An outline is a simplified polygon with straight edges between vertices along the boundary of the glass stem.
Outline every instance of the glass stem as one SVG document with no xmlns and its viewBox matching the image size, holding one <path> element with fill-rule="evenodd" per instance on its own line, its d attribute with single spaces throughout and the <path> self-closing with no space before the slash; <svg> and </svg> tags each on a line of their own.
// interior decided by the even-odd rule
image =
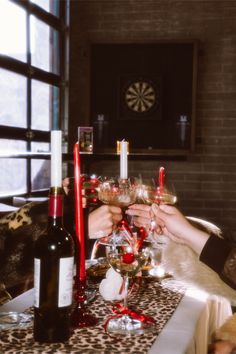
<svg viewBox="0 0 236 354">
<path fill-rule="evenodd" d="M 123 223 L 121 222 L 128 223 L 129 223 L 128 220 L 126 212 L 127 208 L 128 207 L 122 207 L 121 210 L 122 218 L 120 222 Z"/>
<path fill-rule="evenodd" d="M 126 274 L 126 276 L 124 276 L 124 291 L 125 289 L 124 298 L 124 307 L 127 308 L 128 308 L 128 296 L 129 282 L 129 278 Z"/>
</svg>

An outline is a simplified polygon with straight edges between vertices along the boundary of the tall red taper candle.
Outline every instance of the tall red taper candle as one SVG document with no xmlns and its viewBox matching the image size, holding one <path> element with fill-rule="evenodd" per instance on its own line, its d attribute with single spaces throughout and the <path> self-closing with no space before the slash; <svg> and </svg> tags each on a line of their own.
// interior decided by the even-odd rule
<svg viewBox="0 0 236 354">
<path fill-rule="evenodd" d="M 164 186 L 165 170 L 164 167 L 160 167 L 159 172 L 159 186 L 161 190 L 162 188 L 163 190 Z"/>
<path fill-rule="evenodd" d="M 82 185 L 80 175 L 81 177 L 80 158 L 79 145 L 77 141 L 74 146 L 74 173 L 75 181 L 74 185 L 75 191 L 75 230 L 79 248 L 78 257 L 79 255 L 79 268 L 77 265 L 77 276 L 81 282 L 84 282 L 86 278 L 85 263 L 85 253 L 84 230 L 83 213 L 82 200 Z M 78 273 L 79 270 L 79 275 Z"/>
</svg>

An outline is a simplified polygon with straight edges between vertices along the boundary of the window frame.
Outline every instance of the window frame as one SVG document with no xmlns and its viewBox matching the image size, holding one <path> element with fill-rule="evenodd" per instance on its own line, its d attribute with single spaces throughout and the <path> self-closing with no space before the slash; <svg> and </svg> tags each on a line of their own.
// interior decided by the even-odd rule
<svg viewBox="0 0 236 354">
<path fill-rule="evenodd" d="M 46 131 L 36 130 L 31 128 L 32 114 L 31 110 L 32 96 L 31 88 L 32 80 L 37 80 L 56 87 L 59 89 L 59 113 L 57 118 L 52 117 L 51 125 L 51 129 L 60 129 L 64 130 L 64 134 L 63 139 L 66 140 L 66 136 L 68 129 L 66 120 L 68 109 L 66 105 L 68 93 L 68 78 L 66 64 L 68 61 L 69 21 L 69 0 L 60 0 L 59 5 L 59 13 L 58 17 L 50 13 L 28 0 L 9 0 L 23 8 L 26 12 L 26 62 L 24 62 L 0 53 L 0 68 L 8 70 L 14 73 L 23 75 L 27 81 L 27 95 L 26 102 L 27 128 L 22 128 L 0 125 L 0 138 L 20 140 L 26 141 L 27 145 L 27 153 L 21 154 L 15 154 L 8 158 L 26 158 L 27 170 L 27 183 L 26 187 L 27 191 L 24 195 L 30 195 L 41 194 L 41 191 L 32 191 L 31 178 L 31 162 L 32 158 L 39 158 L 50 159 L 50 153 L 40 154 L 42 153 L 31 153 L 31 142 L 39 142 L 50 143 L 50 131 Z M 37 19 L 41 21 L 58 31 L 58 42 L 59 49 L 58 54 L 60 59 L 59 64 L 59 74 L 45 71 L 32 65 L 30 51 L 30 15 L 34 15 Z"/>
</svg>

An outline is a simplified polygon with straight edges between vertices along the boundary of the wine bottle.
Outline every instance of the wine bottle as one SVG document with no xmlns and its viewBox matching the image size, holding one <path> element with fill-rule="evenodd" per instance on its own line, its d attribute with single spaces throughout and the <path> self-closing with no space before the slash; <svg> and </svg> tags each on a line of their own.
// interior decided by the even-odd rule
<svg viewBox="0 0 236 354">
<path fill-rule="evenodd" d="M 63 191 L 61 187 L 55 187 L 50 189 L 49 200 L 48 227 L 35 243 L 34 254 L 34 285 L 35 289 L 34 314 L 34 337 L 35 341 L 44 342 L 63 342 L 69 339 L 70 335 L 70 318 L 72 302 L 73 277 L 74 255 L 74 245 L 72 237 L 63 226 Z"/>
</svg>

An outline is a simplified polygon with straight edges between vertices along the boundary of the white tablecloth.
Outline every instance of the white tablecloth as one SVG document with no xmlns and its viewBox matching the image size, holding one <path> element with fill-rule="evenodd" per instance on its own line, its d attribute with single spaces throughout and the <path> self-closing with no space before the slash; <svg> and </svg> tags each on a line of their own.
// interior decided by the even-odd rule
<svg viewBox="0 0 236 354">
<path fill-rule="evenodd" d="M 147 354 L 207 354 L 207 347 L 211 340 L 211 335 L 232 313 L 231 307 L 228 300 L 215 296 L 211 296 L 204 292 L 194 289 L 189 288 L 184 296 L 175 312 L 162 331 Z"/>
</svg>

